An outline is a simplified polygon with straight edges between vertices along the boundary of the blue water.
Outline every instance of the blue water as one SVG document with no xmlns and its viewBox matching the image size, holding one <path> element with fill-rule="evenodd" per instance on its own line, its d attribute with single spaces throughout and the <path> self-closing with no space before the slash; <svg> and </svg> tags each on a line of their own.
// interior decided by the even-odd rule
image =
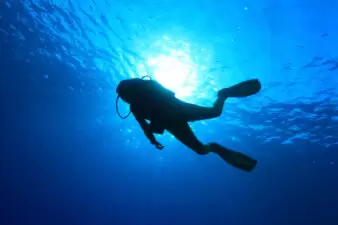
<svg viewBox="0 0 338 225">
<path fill-rule="evenodd" d="M 191 0 L 183 1 L 61 0 L 45 1 L 1 0 L 0 5 L 0 113 L 0 225 L 179 225 L 183 224 L 206 225 L 338 225 L 338 219 L 338 87 L 338 16 L 338 2 L 333 0 L 313 1 L 290 0 L 284 1 L 221 1 Z M 166 148 L 160 152 L 150 145 L 132 116 L 124 121 L 119 118 L 115 111 L 116 85 L 122 79 L 141 76 L 150 74 L 165 86 L 175 91 L 182 100 L 203 105 L 211 105 L 219 89 L 247 79 L 259 78 L 264 86 L 259 94 L 243 99 L 232 99 L 226 102 L 223 115 L 219 118 L 191 124 L 202 142 L 215 141 L 256 158 L 259 166 L 250 174 L 232 168 L 215 155 L 199 156 L 167 134 L 157 138 Z M 127 106 L 121 102 L 119 106 L 122 114 L 128 113 Z"/>
</svg>

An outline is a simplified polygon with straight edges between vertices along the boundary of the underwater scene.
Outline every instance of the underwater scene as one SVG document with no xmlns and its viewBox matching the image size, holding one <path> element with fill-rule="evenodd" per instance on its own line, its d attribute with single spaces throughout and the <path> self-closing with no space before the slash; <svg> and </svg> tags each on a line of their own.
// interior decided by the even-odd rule
<svg viewBox="0 0 338 225">
<path fill-rule="evenodd" d="M 270 0 L 223 1 L 217 0 L 162 0 L 0 0 L 0 225 L 272 225 L 338 225 L 338 5 L 338 1 Z"/>
</svg>

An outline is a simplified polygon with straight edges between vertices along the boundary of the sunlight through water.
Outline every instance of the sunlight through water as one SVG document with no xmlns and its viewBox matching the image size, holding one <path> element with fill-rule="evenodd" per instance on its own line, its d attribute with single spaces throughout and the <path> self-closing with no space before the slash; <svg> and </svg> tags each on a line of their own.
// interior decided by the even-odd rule
<svg viewBox="0 0 338 225">
<path fill-rule="evenodd" d="M 189 54 L 190 50 L 189 48 L 189 44 L 185 43 L 179 43 L 178 46 L 169 46 L 164 42 L 159 41 L 154 43 L 154 47 L 161 47 L 157 50 L 150 52 L 145 64 L 139 64 L 138 66 L 139 76 L 149 75 L 160 83 L 167 88 L 175 92 L 177 97 L 181 99 L 185 99 L 192 96 L 194 91 L 197 89 L 198 82 L 197 69 L 196 63 L 192 60 Z M 170 38 L 164 37 L 165 40 L 169 40 Z"/>
</svg>

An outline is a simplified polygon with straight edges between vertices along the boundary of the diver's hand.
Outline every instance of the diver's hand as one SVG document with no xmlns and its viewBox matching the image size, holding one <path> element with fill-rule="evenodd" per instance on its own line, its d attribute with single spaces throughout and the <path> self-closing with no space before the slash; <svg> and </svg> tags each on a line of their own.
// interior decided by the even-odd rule
<svg viewBox="0 0 338 225">
<path fill-rule="evenodd" d="M 160 150 L 161 150 L 165 147 L 163 145 L 158 142 L 154 143 L 155 147 Z"/>
</svg>

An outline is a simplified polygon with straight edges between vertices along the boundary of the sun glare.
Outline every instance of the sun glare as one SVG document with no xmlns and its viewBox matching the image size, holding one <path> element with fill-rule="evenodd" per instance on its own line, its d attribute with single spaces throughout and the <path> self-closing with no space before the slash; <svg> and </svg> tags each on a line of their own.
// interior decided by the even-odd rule
<svg viewBox="0 0 338 225">
<path fill-rule="evenodd" d="M 164 86 L 169 89 L 175 92 L 177 98 L 184 99 L 190 97 L 196 88 L 197 84 L 197 76 L 196 67 L 190 57 L 188 53 L 182 50 L 170 49 L 166 51 L 166 54 L 149 54 L 152 55 L 148 59 L 145 65 L 139 65 L 139 70 L 144 72 L 139 75 L 142 76 L 147 74 L 151 76 Z"/>
<path fill-rule="evenodd" d="M 162 55 L 155 58 L 148 59 L 148 64 L 153 70 L 153 75 L 156 80 L 169 89 L 174 91 L 178 97 L 185 97 L 190 96 L 195 86 L 196 78 L 196 74 L 193 70 L 192 66 L 183 62 L 178 59 L 174 57 L 166 56 Z"/>
</svg>

